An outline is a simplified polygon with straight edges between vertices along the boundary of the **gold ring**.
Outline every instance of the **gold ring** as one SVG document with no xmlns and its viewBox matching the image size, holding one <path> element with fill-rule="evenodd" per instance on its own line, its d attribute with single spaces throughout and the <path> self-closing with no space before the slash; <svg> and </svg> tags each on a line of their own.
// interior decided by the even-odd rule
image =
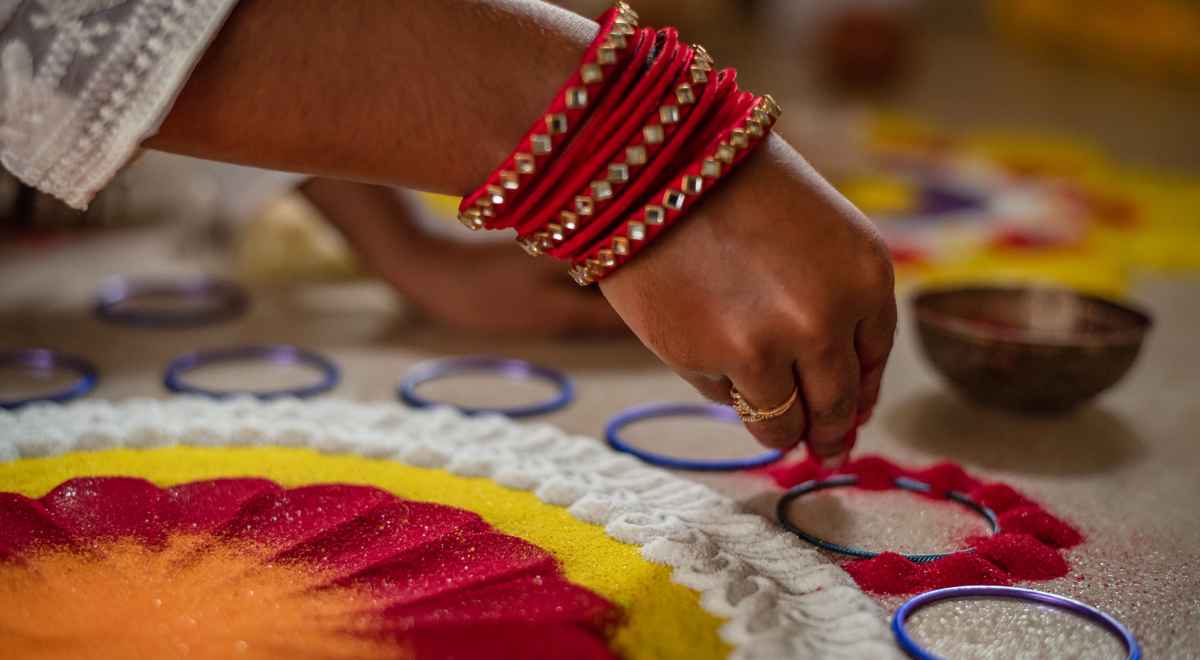
<svg viewBox="0 0 1200 660">
<path fill-rule="evenodd" d="M 795 404 L 798 399 L 798 385 L 794 387 L 787 400 L 777 406 L 767 409 L 756 409 L 734 388 L 730 388 L 730 395 L 733 402 L 732 406 L 739 417 L 745 423 L 751 423 L 763 421 L 781 416 L 788 412 Z"/>
</svg>

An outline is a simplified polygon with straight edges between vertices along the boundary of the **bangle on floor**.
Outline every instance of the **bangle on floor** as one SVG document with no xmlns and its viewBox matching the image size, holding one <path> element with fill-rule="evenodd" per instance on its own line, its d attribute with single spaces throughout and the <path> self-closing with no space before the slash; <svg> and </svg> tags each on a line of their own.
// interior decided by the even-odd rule
<svg viewBox="0 0 1200 660">
<path fill-rule="evenodd" d="M 0 410 L 14 410 L 29 404 L 44 402 L 63 403 L 84 395 L 94 389 L 98 381 L 98 373 L 94 364 L 81 357 L 46 348 L 23 348 L 0 351 L 0 369 L 10 369 L 31 372 L 36 376 L 45 377 L 57 370 L 71 371 L 78 377 L 67 385 L 53 392 L 7 398 L 0 398 Z"/>
<path fill-rule="evenodd" d="M 173 393 L 201 395 L 218 399 L 239 396 L 251 396 L 263 400 L 282 398 L 305 398 L 318 395 L 334 388 L 340 381 L 340 370 L 333 361 L 319 354 L 286 344 L 255 345 L 191 352 L 178 356 L 168 364 L 163 379 L 164 387 Z M 227 365 L 241 362 L 258 362 L 280 365 L 298 365 L 307 367 L 319 374 L 319 380 L 305 385 L 280 387 L 276 389 L 216 389 L 188 383 L 185 375 L 194 369 L 218 365 Z"/>
</svg>

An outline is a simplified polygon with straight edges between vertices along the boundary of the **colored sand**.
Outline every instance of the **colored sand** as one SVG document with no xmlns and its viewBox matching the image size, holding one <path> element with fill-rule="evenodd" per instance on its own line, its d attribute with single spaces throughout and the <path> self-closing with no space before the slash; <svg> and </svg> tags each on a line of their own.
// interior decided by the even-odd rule
<svg viewBox="0 0 1200 660">
<path fill-rule="evenodd" d="M 256 475 L 292 488 L 315 483 L 363 484 L 378 487 L 405 500 L 440 504 L 481 516 L 490 526 L 507 535 L 516 536 L 552 553 L 569 581 L 603 597 L 620 611 L 624 618 L 609 643 L 619 656 L 630 660 L 681 657 L 697 660 L 716 660 L 727 657 L 732 650 L 717 635 L 723 621 L 700 607 L 698 593 L 672 581 L 672 568 L 643 559 L 640 547 L 620 542 L 607 535 L 603 527 L 577 520 L 567 509 L 543 502 L 533 493 L 510 489 L 490 480 L 451 474 L 443 470 L 415 467 L 397 462 L 283 447 L 197 447 L 175 446 L 152 449 L 116 449 L 80 452 L 0 464 L 0 482 L 8 489 L 36 498 L 54 489 L 59 483 L 81 474 L 127 475 L 148 479 L 160 486 L 220 478 L 229 475 Z M 193 487 L 190 498 L 202 499 L 202 491 Z M 5 520 L 0 522 L 2 532 L 11 521 Z M 193 522 L 204 525 L 202 517 L 193 517 Z"/>
<path fill-rule="evenodd" d="M 859 477 L 857 488 L 868 490 L 893 490 L 895 478 L 904 476 L 928 484 L 932 490 L 926 497 L 941 500 L 948 491 L 961 492 L 996 513 L 1001 531 L 995 535 L 964 539 L 975 552 L 961 552 L 927 563 L 917 564 L 896 553 L 886 552 L 870 559 L 847 561 L 842 565 L 864 591 L 886 595 L 909 594 L 942 587 L 972 584 L 1009 584 L 1015 581 L 1052 579 L 1068 574 L 1070 567 L 1060 551 L 1083 542 L 1081 533 L 1008 485 L 1000 483 L 984 483 L 953 463 L 940 463 L 920 470 L 905 468 L 878 456 L 864 456 L 837 470 L 828 470 L 811 460 L 767 468 L 765 472 L 779 485 L 788 488 L 810 480 L 827 478 L 835 474 L 851 474 Z"/>
<path fill-rule="evenodd" d="M 572 657 L 581 660 L 612 658 L 606 639 L 619 615 L 610 602 L 564 579 L 554 555 L 523 540 L 496 532 L 475 513 L 440 505 L 405 500 L 373 487 L 322 484 L 287 490 L 263 479 L 227 479 L 189 483 L 163 490 L 141 479 L 101 477 L 69 480 L 37 501 L 14 493 L 0 493 L 0 648 L 24 658 L 296 658 L 433 658 L 466 657 L 517 658 Z"/>
<path fill-rule="evenodd" d="M 0 563 L 0 645 L 13 657 L 36 659 L 67 658 L 164 658 L 181 657 L 214 659 L 235 656 L 258 660 L 305 653 L 308 657 L 382 659 L 397 657 L 395 644 L 358 634 L 369 621 L 355 613 L 371 601 L 369 597 L 350 588 L 315 590 L 323 581 L 321 574 L 306 567 L 269 563 L 264 553 L 251 547 L 205 547 L 205 538 L 179 535 L 157 549 L 128 538 L 100 544 L 86 555 L 69 548 L 38 552 L 19 563 Z"/>
</svg>

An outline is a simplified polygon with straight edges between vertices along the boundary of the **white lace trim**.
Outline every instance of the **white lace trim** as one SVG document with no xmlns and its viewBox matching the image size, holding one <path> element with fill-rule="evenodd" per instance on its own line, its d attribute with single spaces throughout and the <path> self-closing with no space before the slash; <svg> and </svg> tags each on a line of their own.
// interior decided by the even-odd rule
<svg viewBox="0 0 1200 660">
<path fill-rule="evenodd" d="M 613 452 L 593 439 L 574 437 L 548 425 L 520 425 L 500 417 L 467 418 L 451 410 L 413 411 L 393 403 L 358 403 L 335 400 L 257 402 L 253 400 L 218 402 L 193 397 L 170 400 L 133 400 L 116 404 L 95 401 L 29 407 L 14 413 L 0 411 L 0 461 L 116 447 L 271 445 L 313 448 L 327 453 L 348 453 L 487 478 L 510 488 L 531 491 L 544 502 L 568 508 L 577 519 L 603 526 L 612 539 L 641 546 L 644 558 L 673 567 L 673 580 L 701 593 L 701 606 L 726 621 L 719 633 L 734 649 L 731 658 L 889 658 L 901 656 L 892 643 L 881 608 L 854 586 L 846 574 L 811 548 L 756 515 L 742 513 L 733 501 L 704 486 Z"/>
<path fill-rule="evenodd" d="M 0 157 L 5 167 L 24 182 L 56 196 L 80 209 L 133 157 L 140 143 L 155 132 L 210 40 L 214 36 L 237 0 L 37 0 L 37 6 L 28 1 L 24 16 L 11 7 L 8 16 L 0 17 L 0 27 L 10 22 L 0 58 L 0 146 Z M 36 65 L 29 43 L 36 39 L 48 43 Z"/>
</svg>

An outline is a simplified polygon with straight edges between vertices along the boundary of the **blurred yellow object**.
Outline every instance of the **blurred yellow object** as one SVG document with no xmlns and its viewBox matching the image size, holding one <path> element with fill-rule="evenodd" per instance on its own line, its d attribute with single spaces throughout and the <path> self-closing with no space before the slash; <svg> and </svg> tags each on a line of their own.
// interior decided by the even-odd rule
<svg viewBox="0 0 1200 660">
<path fill-rule="evenodd" d="M 1141 172 L 1127 172 L 1121 178 L 1120 184 L 1141 206 L 1144 228 L 1131 232 L 1102 230 L 1099 237 L 1115 252 L 1120 252 L 1132 264 L 1166 273 L 1178 273 L 1200 271 L 1200 176 L 1170 176 Z"/>
<path fill-rule="evenodd" d="M 988 4 L 993 22 L 1005 36 L 1042 51 L 1060 54 L 1149 77 L 1200 80 L 1200 3 L 1191 0 L 992 0 Z"/>
<path fill-rule="evenodd" d="M 941 284 L 993 282 L 1034 282 L 1058 284 L 1093 293 L 1117 295 L 1127 289 L 1129 278 L 1143 272 L 1166 274 L 1200 270 L 1200 176 L 1129 169 L 1118 165 L 1093 145 L 1029 132 L 999 131 L 952 134 L 906 116 L 879 114 L 871 130 L 871 150 L 881 169 L 841 182 L 838 188 L 870 215 L 893 213 L 902 203 L 896 176 L 888 176 L 889 161 L 925 162 L 951 171 L 999 171 L 1014 181 L 1042 185 L 1073 201 L 1083 210 L 1084 230 L 1075 241 L 1064 245 L 964 243 L 962 234 L 978 230 L 978 226 L 945 219 L 934 223 L 937 249 L 919 249 L 914 255 L 901 248 L 897 254 L 900 279 Z M 890 222 L 879 224 L 885 236 L 889 238 Z M 918 184 L 910 185 L 904 194 L 915 195 Z"/>
<path fill-rule="evenodd" d="M 1077 250 L 1048 250 L 1044 251 L 1009 251 L 987 252 L 971 256 L 959 261 L 943 263 L 928 269 L 913 268 L 899 270 L 902 282 L 914 281 L 923 284 L 940 285 L 985 283 L 1020 284 L 1045 284 L 1063 286 L 1082 292 L 1117 298 L 1121 297 L 1128 289 L 1128 277 L 1119 263 Z"/>
<path fill-rule="evenodd" d="M 440 218 L 445 218 L 457 222 L 458 208 L 461 198 L 456 196 L 452 196 L 434 193 L 427 193 L 423 192 L 418 194 L 421 200 L 433 214 Z"/>
<path fill-rule="evenodd" d="M 1027 171 L 1032 175 L 1069 178 L 1097 195 L 1111 217 L 1094 224 L 1092 236 L 1093 249 L 1104 251 L 1112 258 L 1125 261 L 1134 267 L 1174 272 L 1200 269 L 1200 176 L 1157 172 L 1119 167 L 1093 146 L 1047 137 L 997 133 L 985 133 L 969 138 L 969 148 L 979 154 L 994 158 L 1010 167 Z M 1122 215 L 1128 215 L 1127 222 L 1121 220 Z"/>
<path fill-rule="evenodd" d="M 905 213 L 913 209 L 916 203 L 916 193 L 908 183 L 898 178 L 877 174 L 852 177 L 839 183 L 838 188 L 845 196 L 854 201 L 855 205 L 866 214 L 873 216 Z"/>
<path fill-rule="evenodd" d="M 236 265 L 241 278 L 250 281 L 276 284 L 333 280 L 351 278 L 360 274 L 356 259 L 344 239 L 300 193 L 294 191 L 267 204 L 253 220 L 246 224 L 238 238 L 236 248 Z"/>
<path fill-rule="evenodd" d="M 1074 139 L 1069 140 L 1059 136 L 1027 131 L 1014 131 L 990 130 L 970 134 L 964 137 L 959 146 L 967 154 L 992 161 L 1013 172 L 1029 176 L 1048 177 L 1080 177 L 1113 169 L 1113 165 L 1099 147 Z"/>
<path fill-rule="evenodd" d="M 363 276 L 353 252 L 342 236 L 300 192 L 291 192 L 266 204 L 240 232 L 236 247 L 237 268 L 244 279 L 264 283 L 328 281 Z M 417 197 L 432 216 L 450 223 L 456 233 L 466 234 L 456 220 L 459 197 L 430 193 L 418 193 Z"/>
</svg>

